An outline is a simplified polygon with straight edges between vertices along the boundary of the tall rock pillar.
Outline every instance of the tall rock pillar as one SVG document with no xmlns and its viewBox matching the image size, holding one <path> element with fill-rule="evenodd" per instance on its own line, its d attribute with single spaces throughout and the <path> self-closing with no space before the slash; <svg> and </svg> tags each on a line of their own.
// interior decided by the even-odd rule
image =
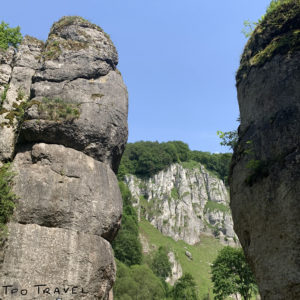
<svg viewBox="0 0 300 300">
<path fill-rule="evenodd" d="M 231 168 L 230 184 L 231 192 L 231 205 L 235 231 L 239 237 L 247 258 L 255 274 L 261 295 L 263 299 L 281 300 L 285 299 L 300 299 L 300 50 L 300 0 L 286 1 L 267 14 L 264 19 L 257 27 L 246 45 L 237 75 L 237 85 L 241 122 L 239 129 L 239 140 L 234 152 Z"/>
<path fill-rule="evenodd" d="M 114 238 L 120 225 L 122 210 L 122 201 L 115 173 L 118 167 L 127 139 L 127 91 L 117 67 L 118 57 L 116 50 L 109 37 L 101 28 L 79 17 L 64 17 L 52 26 L 48 39 L 45 44 L 29 37 L 25 39 L 18 52 L 14 54 L 8 53 L 1 61 L 0 73 L 4 74 L 0 79 L 7 84 L 7 98 L 4 102 L 0 117 L 1 125 L 0 129 L 7 134 L 0 135 L 0 157 L 2 161 L 13 160 L 12 167 L 15 174 L 13 189 L 18 198 L 14 212 L 7 225 L 8 231 L 0 250 L 0 299 L 108 299 L 115 277 L 116 271 L 112 249 L 110 243 Z"/>
</svg>

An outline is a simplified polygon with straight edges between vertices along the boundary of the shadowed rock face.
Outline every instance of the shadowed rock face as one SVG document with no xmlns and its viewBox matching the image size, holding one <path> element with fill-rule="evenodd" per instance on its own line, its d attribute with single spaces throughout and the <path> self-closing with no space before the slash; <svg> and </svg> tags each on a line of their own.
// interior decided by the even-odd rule
<svg viewBox="0 0 300 300">
<path fill-rule="evenodd" d="M 230 183 L 231 191 L 231 205 L 234 223 L 234 227 L 257 279 L 262 299 L 300 299 L 300 240 L 299 236 L 300 226 L 300 115 L 300 55 L 299 50 L 300 8 L 299 1 L 290 1 L 265 17 L 264 21 L 257 28 L 246 46 L 237 76 L 237 86 L 241 120 L 239 131 L 239 140 L 235 149 L 232 163 Z"/>
<path fill-rule="evenodd" d="M 112 250 L 109 242 L 113 240 L 120 226 L 122 207 L 122 201 L 115 173 L 118 167 L 127 139 L 127 91 L 120 74 L 116 69 L 118 58 L 117 52 L 108 35 L 100 28 L 79 17 L 64 17 L 52 26 L 48 39 L 45 44 L 31 37 L 26 37 L 16 53 L 12 48 L 0 54 L 0 76 L 1 92 L 6 91 L 7 95 L 0 113 L 0 159 L 2 163 L 8 160 L 13 160 L 14 182 L 13 191 L 18 197 L 15 211 L 8 225 L 8 234 L 0 249 L 0 286 L 12 285 L 5 296 L 5 288 L 0 288 L 0 299 L 8 299 L 21 297 L 26 300 L 33 299 L 51 299 L 59 295 L 64 299 L 108 299 L 115 277 L 115 265 Z M 12 289 L 18 289 L 17 296 L 10 294 Z M 27 294 L 21 296 L 20 289 L 27 290 Z M 39 291 L 35 285 L 46 284 Z M 42 294 L 44 288 L 50 289 Z"/>
</svg>

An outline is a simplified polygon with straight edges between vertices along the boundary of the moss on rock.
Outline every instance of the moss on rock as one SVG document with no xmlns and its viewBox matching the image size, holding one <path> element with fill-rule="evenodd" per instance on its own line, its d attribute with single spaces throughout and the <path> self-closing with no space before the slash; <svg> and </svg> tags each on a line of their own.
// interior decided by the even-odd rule
<svg viewBox="0 0 300 300">
<path fill-rule="evenodd" d="M 43 56 L 45 60 L 53 60 L 58 59 L 58 58 L 63 52 L 63 50 L 75 51 L 79 51 L 79 50 L 88 48 L 88 46 L 89 46 L 87 42 L 83 42 L 72 40 L 67 40 L 61 39 L 57 37 L 54 34 L 50 37 L 54 40 L 48 40 L 43 52 L 42 51 L 42 56 Z"/>
<path fill-rule="evenodd" d="M 0 96 L 0 108 L 2 108 L 2 106 L 5 100 L 6 100 L 7 92 L 9 88 L 9 86 L 10 85 L 6 84 L 4 85 L 4 89 Z"/>
<path fill-rule="evenodd" d="M 21 104 L 13 103 L 13 109 L 10 111 L 8 113 L 4 118 L 8 120 L 8 124 L 11 126 L 13 126 L 15 119 L 17 122 L 21 122 L 23 119 L 25 112 L 25 111 L 28 107 L 28 103 L 26 102 L 22 102 Z"/>
<path fill-rule="evenodd" d="M 60 31 L 65 27 L 73 25 L 78 25 L 83 27 L 87 27 L 98 30 L 104 33 L 103 29 L 97 25 L 94 24 L 83 18 L 79 16 L 64 16 L 58 21 L 53 24 L 50 31 L 50 35 L 57 32 L 58 31 Z M 109 35 L 105 34 L 107 38 L 108 37 L 109 39 Z"/>
<path fill-rule="evenodd" d="M 33 45 L 37 45 L 38 47 L 42 47 L 44 46 L 44 42 L 43 41 L 31 36 L 27 35 L 26 34 L 23 41 L 25 41 L 26 40 L 28 44 Z"/>
<path fill-rule="evenodd" d="M 237 72 L 236 80 L 238 85 L 242 79 L 246 78 L 251 68 L 255 66 L 261 66 L 265 63 L 273 58 L 276 54 L 287 55 L 292 55 L 295 51 L 299 51 L 300 47 L 300 41 L 299 37 L 300 27 L 300 0 L 287 0 L 285 1 L 278 1 L 276 6 L 272 9 L 268 9 L 266 14 L 257 26 L 247 43 L 241 58 L 240 66 Z"/>
<path fill-rule="evenodd" d="M 3 237 L 3 235 L 6 231 L 6 225 L 5 225 L 9 220 L 11 215 L 12 215 L 15 205 L 15 200 L 17 199 L 16 195 L 12 192 L 12 180 L 14 176 L 14 174 L 10 169 L 10 163 L 5 163 L 0 169 L 0 241 Z"/>
<path fill-rule="evenodd" d="M 58 41 L 54 40 L 55 41 L 51 41 L 47 42 L 47 43 L 43 52 L 42 51 L 42 56 L 43 56 L 45 60 L 54 60 L 58 58 L 62 52 L 60 45 Z"/>
<path fill-rule="evenodd" d="M 43 98 L 43 101 L 38 104 L 38 110 L 41 117 L 41 119 L 51 120 L 56 121 L 71 121 L 75 119 L 79 118 L 80 112 L 79 108 L 79 104 L 71 103 L 64 102 L 63 100 L 58 98 L 54 99 Z"/>
<path fill-rule="evenodd" d="M 52 27 L 46 44 L 43 51 L 42 56 L 45 60 L 54 60 L 58 59 L 61 54 L 64 53 L 64 50 L 73 51 L 79 51 L 83 49 L 87 49 L 89 46 L 93 46 L 93 38 L 86 32 L 85 28 L 90 28 L 101 32 L 106 38 L 111 45 L 113 45 L 109 35 L 104 32 L 100 27 L 96 25 L 91 23 L 83 18 L 78 16 L 65 16 L 55 23 L 54 23 Z M 77 27 L 77 33 L 84 37 L 85 41 L 80 39 L 74 38 L 76 39 L 66 38 L 62 32 L 64 30 L 69 30 L 66 27 L 74 25 Z"/>
</svg>

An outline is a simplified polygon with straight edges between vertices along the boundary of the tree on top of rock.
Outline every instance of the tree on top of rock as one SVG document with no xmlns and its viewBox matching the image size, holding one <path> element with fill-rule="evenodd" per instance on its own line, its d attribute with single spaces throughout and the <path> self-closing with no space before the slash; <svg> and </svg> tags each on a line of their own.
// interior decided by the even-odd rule
<svg viewBox="0 0 300 300">
<path fill-rule="evenodd" d="M 20 27 L 18 26 L 14 28 L 10 28 L 8 24 L 3 21 L 2 21 L 0 25 L 0 48 L 4 49 L 4 50 L 8 49 L 9 46 L 13 46 L 13 47 L 17 48 L 20 43 L 21 43 L 22 39 L 22 35 L 20 32 Z"/>
</svg>

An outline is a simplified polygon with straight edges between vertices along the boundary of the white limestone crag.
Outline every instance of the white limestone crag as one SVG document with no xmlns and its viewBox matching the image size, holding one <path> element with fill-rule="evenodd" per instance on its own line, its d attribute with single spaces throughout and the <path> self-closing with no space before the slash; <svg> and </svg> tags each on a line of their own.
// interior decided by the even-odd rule
<svg viewBox="0 0 300 300">
<path fill-rule="evenodd" d="M 229 200 L 229 195 L 227 189 L 222 181 L 215 176 L 211 174 L 200 164 L 196 168 L 189 169 L 180 164 L 174 164 L 145 181 L 132 175 L 127 175 L 125 181 L 129 188 L 133 196 L 138 211 L 139 217 L 143 216 L 149 221 L 165 235 L 171 237 L 176 240 L 183 240 L 189 244 L 195 244 L 201 241 L 201 234 L 210 234 L 220 238 L 223 243 L 234 245 L 236 244 L 236 238 L 233 228 L 233 224 L 228 204 Z"/>
<path fill-rule="evenodd" d="M 170 276 L 166 278 L 166 282 L 173 286 L 178 279 L 182 277 L 183 273 L 181 265 L 176 258 L 174 252 L 171 251 L 168 253 L 168 257 L 171 264 L 171 274 Z"/>
</svg>

